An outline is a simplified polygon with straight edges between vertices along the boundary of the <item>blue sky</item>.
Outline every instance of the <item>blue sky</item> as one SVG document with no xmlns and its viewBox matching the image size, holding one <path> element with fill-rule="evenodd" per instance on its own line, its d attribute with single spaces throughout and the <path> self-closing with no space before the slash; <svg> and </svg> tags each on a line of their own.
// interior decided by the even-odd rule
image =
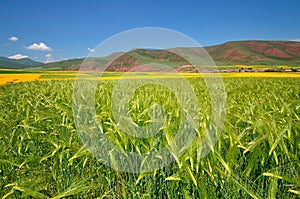
<svg viewBox="0 0 300 199">
<path fill-rule="evenodd" d="M 32 0 L 28 1 L 2 0 L 0 16 L 1 21 L 0 40 L 0 56 L 19 58 L 23 55 L 42 62 L 88 56 L 88 48 L 93 49 L 101 42 L 113 35 L 132 28 L 151 27 L 160 27 L 173 29 L 189 36 L 196 40 L 203 46 L 219 44 L 234 40 L 294 40 L 300 38 L 300 19 L 299 15 L 300 1 L 295 0 L 287 1 L 268 0 L 236 1 L 231 0 L 223 1 L 182 1 L 168 0 L 152 1 L 134 0 L 130 1 L 102 0 Z"/>
</svg>

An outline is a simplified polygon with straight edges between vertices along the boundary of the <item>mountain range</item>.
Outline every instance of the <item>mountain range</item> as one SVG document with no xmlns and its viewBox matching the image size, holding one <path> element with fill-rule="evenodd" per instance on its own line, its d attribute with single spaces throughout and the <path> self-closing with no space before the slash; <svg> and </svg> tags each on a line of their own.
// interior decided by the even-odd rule
<svg viewBox="0 0 300 199">
<path fill-rule="evenodd" d="M 18 69 L 24 69 L 26 68 L 39 66 L 43 64 L 44 63 L 40 62 L 34 61 L 28 58 L 18 59 L 12 59 L 4 57 L 0 57 L 0 68 Z"/>
<path fill-rule="evenodd" d="M 236 65 L 261 66 L 269 67 L 281 65 L 294 66 L 300 67 L 300 42 L 286 41 L 253 41 L 233 41 L 218 45 L 205 47 L 204 48 L 218 66 L 228 66 L 228 67 Z M 106 57 L 94 58 L 94 66 L 87 66 L 86 69 L 95 70 L 95 67 L 104 68 L 108 71 L 127 71 L 131 70 L 135 67 L 142 64 L 144 68 L 141 70 L 148 71 L 155 71 L 168 70 L 171 68 L 165 68 L 166 65 L 179 71 L 191 71 L 190 63 L 175 53 L 183 50 L 194 58 L 200 57 L 203 52 L 200 48 L 174 48 L 172 49 L 162 50 L 140 49 L 134 49 L 126 53 L 114 53 Z M 28 59 L 28 58 L 16 60 L 3 57 L 0 57 L 0 68 L 22 69 L 41 70 L 70 70 L 74 71 L 78 70 L 84 59 L 73 59 L 49 63 L 46 64 Z M 112 63 L 107 61 L 116 58 Z M 156 65 L 149 65 L 151 63 L 156 63 Z"/>
</svg>

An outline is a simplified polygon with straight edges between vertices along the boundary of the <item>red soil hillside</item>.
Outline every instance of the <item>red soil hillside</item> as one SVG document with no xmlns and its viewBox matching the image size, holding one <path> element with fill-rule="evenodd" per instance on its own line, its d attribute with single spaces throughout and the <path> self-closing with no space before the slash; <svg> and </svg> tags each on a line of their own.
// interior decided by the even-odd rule
<svg viewBox="0 0 300 199">
<path fill-rule="evenodd" d="M 235 64 L 270 65 L 282 64 L 291 65 L 300 65 L 300 42 L 284 41 L 239 41 L 237 42 L 227 42 L 227 43 L 215 46 L 206 47 L 206 49 L 213 59 L 217 62 L 224 64 Z"/>
</svg>

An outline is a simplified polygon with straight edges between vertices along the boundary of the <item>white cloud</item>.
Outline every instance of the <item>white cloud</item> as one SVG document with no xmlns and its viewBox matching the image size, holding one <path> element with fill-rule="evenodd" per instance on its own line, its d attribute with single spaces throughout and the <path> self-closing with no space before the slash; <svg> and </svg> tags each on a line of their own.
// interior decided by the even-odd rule
<svg viewBox="0 0 300 199">
<path fill-rule="evenodd" d="M 26 49 L 31 50 L 46 51 L 50 51 L 53 49 L 49 47 L 44 43 L 42 42 L 38 44 L 36 43 L 35 43 L 27 47 L 26 48 Z"/>
<path fill-rule="evenodd" d="M 11 41 L 18 41 L 19 38 L 14 36 L 13 36 L 8 39 Z"/>
<path fill-rule="evenodd" d="M 291 41 L 300 42 L 300 38 L 298 38 L 290 40 Z"/>
<path fill-rule="evenodd" d="M 88 50 L 92 53 L 96 52 L 96 50 L 91 48 L 88 48 Z"/>
<path fill-rule="evenodd" d="M 18 59 L 16 60 L 20 59 L 29 58 L 27 55 L 17 54 L 16 55 L 10 56 L 7 58 L 14 59 Z"/>
<path fill-rule="evenodd" d="M 50 63 L 55 61 L 52 57 L 52 55 L 50 53 L 45 55 L 46 59 L 45 63 Z"/>
</svg>

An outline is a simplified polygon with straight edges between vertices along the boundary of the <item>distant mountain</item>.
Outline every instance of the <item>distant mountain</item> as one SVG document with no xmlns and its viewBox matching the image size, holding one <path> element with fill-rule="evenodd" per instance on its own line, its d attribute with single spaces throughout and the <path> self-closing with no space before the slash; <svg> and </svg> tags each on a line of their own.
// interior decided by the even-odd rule
<svg viewBox="0 0 300 199">
<path fill-rule="evenodd" d="M 262 65 L 271 68 L 277 65 L 300 66 L 300 42 L 286 41 L 234 41 L 218 45 L 205 47 L 204 48 L 218 66 L 249 65 L 249 66 L 258 65 Z M 138 49 L 134 49 L 126 53 L 116 52 L 106 57 L 96 58 L 89 58 L 84 62 L 86 70 L 102 70 L 105 68 L 106 71 L 132 71 L 136 66 L 143 65 L 139 69 L 139 71 L 166 71 L 175 70 L 185 72 L 191 72 L 195 69 L 184 59 L 176 54 L 179 50 L 189 54 L 191 59 L 200 59 L 204 52 L 198 48 L 172 48 L 174 49 L 162 50 Z M 75 71 L 79 69 L 84 59 L 73 59 L 45 64 L 38 63 L 33 61 L 33 66 L 39 66 L 29 69 L 42 70 L 66 70 Z M 18 68 L 26 68 L 29 64 L 29 59 L 17 60 L 10 60 L 10 62 L 2 65 L 1 62 L 6 60 L 9 58 L 0 58 L 0 67 L 4 67 L 9 68 L 10 64 Z M 112 58 L 116 58 L 112 63 L 108 63 Z M 151 63 L 155 63 L 155 65 L 148 65 Z"/>
<path fill-rule="evenodd" d="M 253 65 L 295 65 L 300 66 L 300 42 L 286 41 L 236 41 L 234 42 L 229 42 L 219 45 L 207 47 L 205 48 L 210 55 L 217 64 L 218 65 L 232 65 L 236 64 Z"/>
<path fill-rule="evenodd" d="M 12 59 L 4 57 L 0 57 L 0 68 L 15 69 L 25 69 L 31 67 L 35 67 L 43 64 L 44 63 L 34 61 L 28 58 L 18 59 Z"/>
<path fill-rule="evenodd" d="M 77 70 L 78 66 L 82 63 L 84 59 L 82 58 L 80 59 L 74 59 L 66 60 L 55 62 L 53 62 L 45 64 L 39 65 L 38 67 L 30 68 L 32 70 Z"/>
</svg>

